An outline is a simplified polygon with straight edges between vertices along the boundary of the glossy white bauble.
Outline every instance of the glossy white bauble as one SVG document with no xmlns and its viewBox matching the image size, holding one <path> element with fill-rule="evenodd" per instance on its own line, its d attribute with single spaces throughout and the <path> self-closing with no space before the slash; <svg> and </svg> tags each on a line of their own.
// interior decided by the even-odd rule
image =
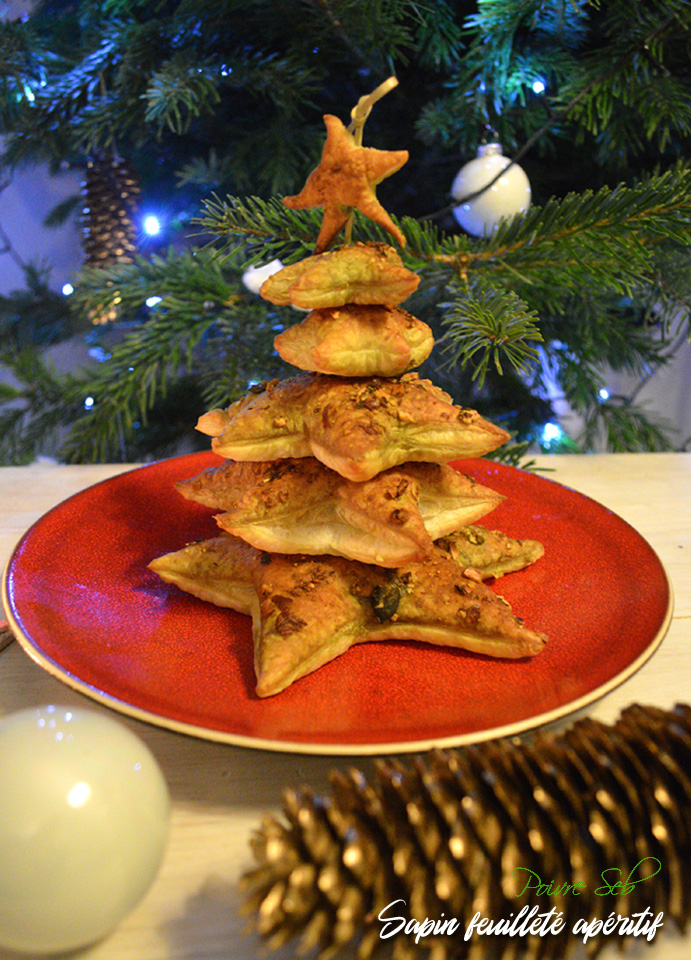
<svg viewBox="0 0 691 960">
<path fill-rule="evenodd" d="M 148 747 L 123 725 L 96 711 L 49 705 L 21 710 L 0 721 L 0 946 L 34 954 L 58 952 L 90 944 L 108 934 L 147 892 L 160 866 L 168 835 L 169 795 L 160 767 Z"/>
<path fill-rule="evenodd" d="M 283 268 L 282 261 L 275 259 L 267 263 L 258 265 L 250 265 L 243 274 L 242 279 L 245 286 L 251 293 L 258 294 L 265 280 Z"/>
<path fill-rule="evenodd" d="M 510 165 L 511 161 L 501 154 L 501 146 L 497 143 L 488 143 L 478 147 L 478 156 L 463 166 L 452 183 L 451 194 L 456 204 L 453 209 L 454 216 L 461 227 L 473 236 L 487 236 L 495 229 L 501 220 L 527 211 L 531 201 L 531 188 L 525 172 L 516 164 Z M 486 191 L 473 196 L 493 180 L 501 170 L 507 170 Z M 472 198 L 464 201 L 465 196 Z"/>
</svg>

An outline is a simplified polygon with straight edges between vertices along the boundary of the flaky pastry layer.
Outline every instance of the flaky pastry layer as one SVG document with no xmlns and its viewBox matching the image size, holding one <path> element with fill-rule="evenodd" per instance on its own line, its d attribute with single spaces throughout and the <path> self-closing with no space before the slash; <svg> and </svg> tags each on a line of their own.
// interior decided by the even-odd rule
<svg viewBox="0 0 691 960">
<path fill-rule="evenodd" d="M 388 151 L 375 149 L 361 145 L 338 117 L 328 114 L 323 117 L 327 130 L 327 137 L 319 164 L 310 174 L 302 190 L 297 195 L 285 197 L 283 203 L 291 209 L 322 207 L 324 212 L 321 229 L 315 246 L 315 254 L 325 250 L 344 226 L 355 208 L 393 235 L 401 245 L 405 245 L 405 237 L 378 201 L 376 195 L 376 187 L 380 182 L 400 169 L 407 161 L 409 154 L 406 150 Z"/>
<path fill-rule="evenodd" d="M 261 550 L 278 553 L 332 554 L 392 568 L 406 561 L 423 560 L 433 552 L 433 541 L 485 516 L 503 500 L 503 496 L 444 464 L 410 463 L 384 471 L 362 484 L 347 480 L 312 457 L 264 462 L 243 462 L 228 460 L 174 486 L 185 497 L 222 512 L 215 517 L 220 528 L 240 537 Z"/>
<path fill-rule="evenodd" d="M 225 459 L 262 461 L 294 457 L 313 456 L 343 476 L 355 481 L 366 481 L 382 471 L 405 462 L 447 463 L 452 460 L 480 457 L 509 440 L 509 433 L 482 418 L 477 411 L 455 406 L 447 393 L 411 372 L 396 379 L 330 377 L 322 374 L 304 373 L 291 378 L 259 386 L 225 410 L 212 410 L 200 418 L 196 429 L 213 437 L 212 449 Z"/>
<path fill-rule="evenodd" d="M 348 304 L 342 307 L 312 310 L 303 321 L 283 331 L 274 339 L 274 347 L 285 361 L 303 370 L 342 376 L 396 376 L 420 365 L 430 354 L 434 345 L 434 338 L 430 327 L 401 308 L 377 305 L 363 306 Z"/>
<path fill-rule="evenodd" d="M 398 305 L 417 289 L 420 279 L 418 275 L 404 267 L 399 255 L 391 246 L 381 243 L 357 243 L 331 251 L 307 257 L 276 272 L 263 283 L 259 295 L 277 305 L 290 305 L 308 310 L 320 308 L 342 306 L 348 303 Z"/>
<path fill-rule="evenodd" d="M 254 658 L 258 697 L 272 696 L 337 657 L 354 644 L 370 640 L 407 639 L 460 648 L 493 657 L 510 658 L 534 657 L 544 648 L 548 638 L 529 629 L 511 610 L 507 603 L 482 582 L 478 569 L 461 567 L 447 551 L 436 548 L 429 560 L 389 570 L 336 557 L 290 556 L 260 552 L 232 535 L 193 544 L 154 560 L 149 567 L 163 579 L 204 600 L 250 613 L 253 620 Z"/>
</svg>

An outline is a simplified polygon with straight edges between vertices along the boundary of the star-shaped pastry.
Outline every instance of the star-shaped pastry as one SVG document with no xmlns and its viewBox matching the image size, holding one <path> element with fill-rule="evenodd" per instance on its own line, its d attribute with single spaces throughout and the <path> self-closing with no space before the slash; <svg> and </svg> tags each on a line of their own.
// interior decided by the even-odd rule
<svg viewBox="0 0 691 960">
<path fill-rule="evenodd" d="M 222 512 L 215 518 L 220 528 L 241 538 L 261 550 L 277 553 L 333 554 L 390 568 L 412 560 L 421 561 L 433 552 L 433 541 L 485 516 L 505 498 L 445 464 L 412 463 L 390 469 L 361 484 L 348 480 L 311 457 L 263 462 L 241 462 L 229 460 L 175 486 L 184 497 Z"/>
<path fill-rule="evenodd" d="M 400 303 L 416 290 L 420 282 L 420 276 L 407 269 L 392 246 L 382 243 L 356 243 L 333 250 L 304 258 L 279 270 L 264 281 L 259 292 L 262 297 L 277 305 L 288 305 L 307 310 L 342 306 L 346 304 L 364 304 L 395 305 Z"/>
<path fill-rule="evenodd" d="M 396 376 L 420 365 L 430 354 L 435 342 L 431 327 L 401 308 L 378 305 L 348 305 L 341 307 L 314 310 L 300 323 L 286 329 L 275 338 L 274 346 L 279 355 L 287 362 L 301 369 L 340 376 Z"/>
<path fill-rule="evenodd" d="M 392 639 L 413 640 L 464 649 L 496 658 L 530 658 L 542 652 L 548 638 L 527 628 L 505 601 L 481 581 L 481 573 L 475 568 L 462 568 L 447 551 L 437 548 L 427 561 L 390 570 L 330 556 L 312 557 L 263 553 L 231 535 L 195 543 L 153 561 L 149 566 L 162 579 L 203 600 L 252 615 L 257 696 L 268 698 L 362 642 Z"/>
<path fill-rule="evenodd" d="M 406 239 L 376 198 L 375 188 L 381 181 L 398 171 L 408 160 L 408 150 L 386 151 L 360 146 L 336 115 L 324 115 L 324 120 L 327 130 L 327 137 L 319 165 L 311 172 L 300 194 L 284 198 L 284 204 L 291 209 L 323 207 L 324 213 L 321 227 L 314 253 L 325 251 L 346 222 L 353 207 L 389 232 L 404 247 Z"/>
<path fill-rule="evenodd" d="M 491 578 L 497 579 L 509 573 L 518 571 L 534 563 L 544 555 L 544 546 L 538 541 L 511 538 L 501 531 L 488 529 L 482 526 L 468 524 L 450 534 L 436 539 L 436 547 L 448 554 L 464 570 L 475 570 L 483 580 Z"/>
<path fill-rule="evenodd" d="M 313 456 L 346 478 L 360 482 L 370 479 L 383 470 L 407 462 L 447 463 L 455 459 L 481 457 L 507 441 L 510 434 L 482 418 L 476 411 L 454 405 L 449 395 L 430 382 L 410 372 L 397 379 L 345 378 L 312 373 L 303 373 L 291 378 L 257 386 L 226 410 L 213 410 L 200 417 L 197 429 L 213 438 L 212 449 L 222 457 L 237 460 L 271 460 L 293 457 Z"/>
</svg>

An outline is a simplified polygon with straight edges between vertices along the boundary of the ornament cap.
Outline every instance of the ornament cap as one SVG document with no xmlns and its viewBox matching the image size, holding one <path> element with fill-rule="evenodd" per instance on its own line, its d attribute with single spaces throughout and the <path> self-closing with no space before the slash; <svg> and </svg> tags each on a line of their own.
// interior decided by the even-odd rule
<svg viewBox="0 0 691 960">
<path fill-rule="evenodd" d="M 502 154 L 502 145 L 497 141 L 490 141 L 492 142 L 482 143 L 478 146 L 477 153 L 477 157 L 482 157 L 493 156 Z"/>
</svg>

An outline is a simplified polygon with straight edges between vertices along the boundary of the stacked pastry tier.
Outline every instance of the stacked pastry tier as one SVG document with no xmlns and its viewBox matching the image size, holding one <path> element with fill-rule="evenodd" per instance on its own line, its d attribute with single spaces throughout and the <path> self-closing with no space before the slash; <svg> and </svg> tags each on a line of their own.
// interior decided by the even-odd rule
<svg viewBox="0 0 691 960">
<path fill-rule="evenodd" d="M 293 377 L 257 386 L 226 410 L 212 410 L 201 418 L 197 428 L 211 437 L 211 448 L 225 460 L 219 465 L 177 485 L 180 494 L 214 509 L 223 535 L 155 560 L 151 566 L 161 577 L 206 600 L 253 616 L 257 694 L 271 696 L 361 641 L 403 638 L 454 646 L 498 657 L 532 657 L 543 648 L 546 638 L 529 630 L 482 580 L 523 568 L 543 553 L 539 543 L 515 540 L 475 525 L 504 498 L 447 465 L 450 460 L 483 456 L 505 442 L 509 435 L 474 412 L 454 405 L 449 395 L 411 371 L 426 359 L 434 345 L 431 329 L 399 306 L 417 288 L 419 277 L 405 268 L 395 250 L 386 244 L 356 244 L 306 258 L 278 272 L 262 286 L 261 295 L 275 304 L 310 310 L 303 320 L 276 337 L 275 347 L 283 358 L 303 371 Z"/>
</svg>

